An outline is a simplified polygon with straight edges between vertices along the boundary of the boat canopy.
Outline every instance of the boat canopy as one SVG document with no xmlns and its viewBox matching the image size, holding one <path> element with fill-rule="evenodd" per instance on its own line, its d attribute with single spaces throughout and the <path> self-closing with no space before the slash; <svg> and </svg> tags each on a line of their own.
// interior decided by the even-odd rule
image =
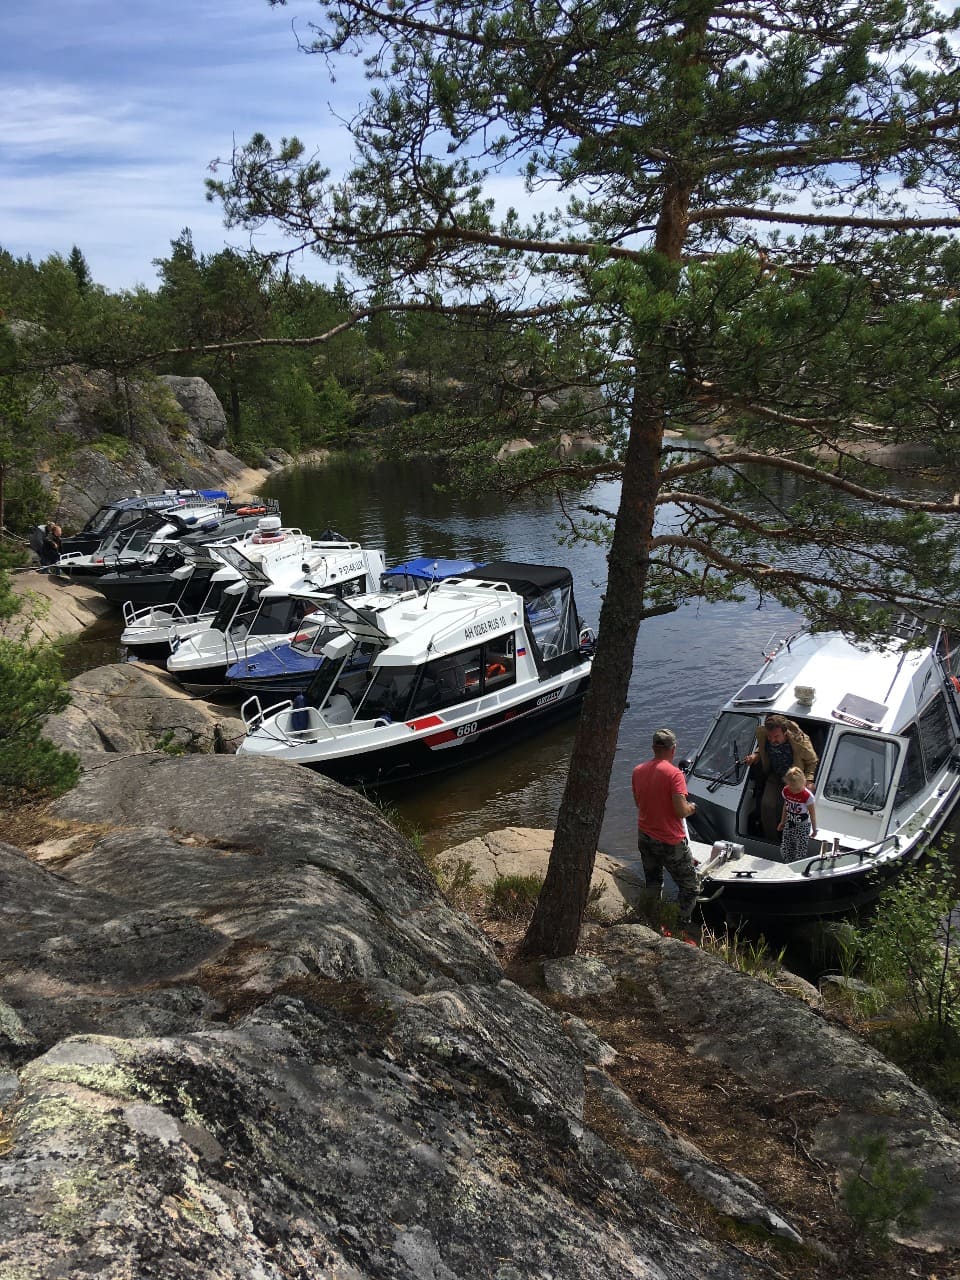
<svg viewBox="0 0 960 1280">
<path fill-rule="evenodd" d="M 382 585 L 385 590 L 398 590 L 407 588 L 407 580 L 430 583 L 454 576 L 469 576 L 471 571 L 478 567 L 476 561 L 469 559 L 454 559 L 438 557 L 420 556 L 389 568 L 382 573 Z"/>
<path fill-rule="evenodd" d="M 460 575 L 466 579 L 506 583 L 529 603 L 547 591 L 572 586 L 572 574 L 566 567 L 544 566 L 531 563 L 502 561 L 494 561 Z"/>
<path fill-rule="evenodd" d="M 580 659 L 580 622 L 574 597 L 572 574 L 568 568 L 521 562 L 496 561 L 461 576 L 464 581 L 476 580 L 492 584 L 502 583 L 523 597 L 527 635 L 532 643 L 538 668 L 543 672 L 553 673 L 573 664 Z"/>
</svg>

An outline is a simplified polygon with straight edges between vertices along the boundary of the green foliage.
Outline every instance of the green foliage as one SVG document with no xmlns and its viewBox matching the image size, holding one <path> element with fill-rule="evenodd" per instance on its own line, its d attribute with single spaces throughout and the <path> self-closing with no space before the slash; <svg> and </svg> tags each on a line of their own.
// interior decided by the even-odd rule
<svg viewBox="0 0 960 1280">
<path fill-rule="evenodd" d="M 844 1206 L 858 1232 L 875 1247 L 886 1247 L 891 1226 L 908 1229 L 917 1225 L 922 1211 L 932 1198 L 931 1193 L 924 1183 L 921 1171 L 890 1155 L 884 1135 L 873 1135 L 856 1142 L 852 1149 L 859 1162 L 858 1168 L 846 1181 L 843 1188 Z"/>
<path fill-rule="evenodd" d="M 497 876 L 486 892 L 486 908 L 491 918 L 503 920 L 519 920 L 527 918 L 531 913 L 543 886 L 543 877 L 533 874 L 527 875 L 510 874 Z"/>
<path fill-rule="evenodd" d="M 466 859 L 449 857 L 428 859 L 421 849 L 421 854 L 449 904 L 459 911 L 470 911 L 476 907 L 482 895 L 476 879 L 476 867 Z"/>
<path fill-rule="evenodd" d="M 866 1028 L 866 1034 L 879 1051 L 903 1070 L 905 1074 L 937 1099 L 956 1124 L 960 1124 L 960 1032 L 952 1027 L 939 1027 L 931 1022 L 899 1021 Z"/>
<path fill-rule="evenodd" d="M 79 764 L 75 756 L 60 751 L 39 735 L 46 717 L 60 711 L 69 703 L 69 692 L 64 684 L 56 652 L 47 644 L 16 641 L 0 636 L 0 797 L 7 801 L 31 795 L 59 794 L 73 786 L 79 775 Z"/>
<path fill-rule="evenodd" d="M 266 467 L 268 460 L 266 456 L 264 443 L 258 439 L 245 438 L 231 443 L 231 449 L 248 467 L 261 468 Z"/>
<path fill-rule="evenodd" d="M 885 990 L 891 1000 L 903 1002 L 920 1024 L 928 1024 L 940 1031 L 960 1032 L 960 928 L 953 909 L 959 897 L 957 876 L 943 851 L 933 851 L 919 866 L 912 868 L 882 894 L 875 916 L 859 935 L 867 978 Z"/>
<path fill-rule="evenodd" d="M 130 456 L 132 447 L 131 442 L 127 439 L 104 431 L 91 443 L 89 447 L 113 462 L 122 462 Z"/>
<path fill-rule="evenodd" d="M 727 964 L 741 972 L 768 980 L 775 978 L 780 972 L 786 951 L 785 945 L 778 950 L 772 949 L 763 935 L 753 938 L 743 936 L 739 930 L 732 933 L 725 927 L 721 934 L 705 928 L 702 934 L 701 947 L 724 960 Z"/>
<path fill-rule="evenodd" d="M 676 901 L 662 897 L 659 891 L 644 889 L 637 896 L 628 917 L 630 923 L 643 924 L 657 931 L 668 935 L 679 934 L 682 930 L 679 911 Z"/>
<path fill-rule="evenodd" d="M 515 921 L 529 918 L 543 887 L 544 877 L 536 874 L 507 874 L 497 876 L 486 889 L 484 895 L 487 914 L 494 919 Z M 587 913 L 596 917 L 598 905 L 605 893 L 606 886 L 600 883 L 591 887 L 588 896 Z"/>
</svg>

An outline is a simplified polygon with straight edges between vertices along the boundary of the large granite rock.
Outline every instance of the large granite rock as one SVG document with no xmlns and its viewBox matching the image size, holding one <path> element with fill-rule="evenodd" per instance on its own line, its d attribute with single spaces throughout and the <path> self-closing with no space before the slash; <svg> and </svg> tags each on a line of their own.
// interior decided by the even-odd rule
<svg viewBox="0 0 960 1280">
<path fill-rule="evenodd" d="M 271 760 L 107 754 L 46 816 L 60 834 L 39 863 L 0 845 L 0 1102 L 3 1118 L 0 1170 L 0 1275 L 252 1279 L 524 1280 L 535 1275 L 560 1280 L 725 1280 L 781 1274 L 707 1225 L 738 1220 L 764 1240 L 802 1249 L 797 1227 L 760 1185 L 708 1156 L 621 1090 L 610 1073 L 618 1057 L 577 1015 L 576 985 L 568 982 L 557 1013 L 506 979 L 486 938 L 444 902 L 414 851 L 370 803 L 320 776 Z M 845 1135 L 880 1117 L 896 1149 L 912 1134 L 914 1160 L 929 1160 L 938 1201 L 925 1222 L 923 1242 L 935 1246 L 956 1221 L 956 1136 L 927 1097 L 838 1028 L 816 1044 L 826 1026 L 803 1006 L 684 945 L 633 925 L 592 932 L 585 985 L 584 1018 L 602 991 L 643 992 L 689 1047 L 735 1077 L 753 1072 L 772 1100 L 801 1080 L 824 1097 L 813 1121 Z M 824 1163 L 841 1159 L 825 1140 L 817 1147 Z"/>
<path fill-rule="evenodd" d="M 508 827 L 480 836 L 446 850 L 443 856 L 445 862 L 455 863 L 461 859 L 474 869 L 474 882 L 480 885 L 490 885 L 500 876 L 545 876 L 553 841 L 553 831 L 545 829 Z M 624 916 L 635 906 L 645 890 L 645 878 L 604 853 L 597 853 L 591 887 L 594 896 L 590 914 L 616 919 Z"/>
<path fill-rule="evenodd" d="M 160 381 L 168 387 L 189 421 L 191 433 L 205 444 L 215 448 L 222 448 L 226 442 L 228 429 L 225 411 L 214 391 L 204 379 L 199 377 L 186 377 L 166 374 L 160 376 Z"/>
<path fill-rule="evenodd" d="M 62 580 L 36 570 L 26 570 L 11 577 L 14 592 L 21 598 L 22 612 L 7 624 L 6 634 L 14 638 L 52 641 L 81 631 L 113 612 L 113 608 L 98 591 L 80 584 L 67 584 Z"/>
<path fill-rule="evenodd" d="M 196 698 L 184 691 L 172 676 L 140 663 L 119 663 L 91 669 L 70 680 L 71 702 L 63 711 L 45 721 L 43 735 L 61 749 L 76 752 L 86 761 L 88 754 L 114 753 L 167 751 L 172 754 L 232 749 L 244 734 L 244 726 L 233 709 Z"/>
</svg>

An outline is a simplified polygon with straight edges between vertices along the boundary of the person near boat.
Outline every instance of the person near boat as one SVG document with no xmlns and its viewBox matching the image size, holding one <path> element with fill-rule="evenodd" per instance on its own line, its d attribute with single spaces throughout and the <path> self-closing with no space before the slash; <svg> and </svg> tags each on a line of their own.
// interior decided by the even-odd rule
<svg viewBox="0 0 960 1280">
<path fill-rule="evenodd" d="M 46 567 L 56 564 L 60 558 L 62 547 L 62 531 L 60 526 L 54 523 L 49 523 L 45 525 L 39 551 L 40 566 Z"/>
<path fill-rule="evenodd" d="M 801 859 L 807 855 L 810 837 L 817 834 L 815 796 L 807 785 L 803 770 L 796 765 L 786 770 L 782 792 L 782 810 L 778 829 L 782 834 L 781 852 L 786 863 Z"/>
<path fill-rule="evenodd" d="M 662 890 L 664 868 L 677 884 L 680 923 L 689 923 L 699 891 L 699 880 L 692 856 L 684 820 L 695 812 L 696 806 L 687 800 L 686 776 L 673 762 L 678 740 L 672 730 L 660 728 L 654 732 L 652 741 L 653 757 L 635 767 L 632 774 L 632 792 L 638 812 L 638 845 L 647 888 L 659 894 Z"/>
<path fill-rule="evenodd" d="M 757 729 L 757 748 L 745 758 L 745 763 L 752 765 L 758 764 L 762 771 L 764 784 L 760 800 L 760 820 L 765 838 L 776 843 L 780 837 L 779 818 L 782 806 L 782 791 L 787 770 L 795 766 L 801 769 L 807 785 L 813 782 L 818 762 L 818 758 L 810 739 L 795 722 L 782 715 L 771 713 Z"/>
</svg>

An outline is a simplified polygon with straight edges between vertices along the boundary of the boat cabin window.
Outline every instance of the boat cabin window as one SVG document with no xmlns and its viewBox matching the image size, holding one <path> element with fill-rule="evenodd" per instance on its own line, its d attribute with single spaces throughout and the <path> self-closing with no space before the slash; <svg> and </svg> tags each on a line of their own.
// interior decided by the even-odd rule
<svg viewBox="0 0 960 1280">
<path fill-rule="evenodd" d="M 928 781 L 938 772 L 950 757 L 953 746 L 953 738 L 946 703 L 942 694 L 938 694 L 934 700 L 919 716 L 919 732 L 924 764 Z"/>
<path fill-rule="evenodd" d="M 897 789 L 895 804 L 896 808 L 918 793 L 925 784 L 925 777 L 921 750 L 915 726 L 911 726 L 902 734 L 908 741 L 905 762 Z"/>
<path fill-rule="evenodd" d="M 236 614 L 247 598 L 248 592 L 238 594 L 224 594 L 215 616 L 210 623 L 212 629 L 225 632 Z M 235 583 L 224 584 L 224 591 L 229 586 L 235 585 Z"/>
<path fill-rule="evenodd" d="M 224 599 L 224 589 L 230 584 L 225 581 L 212 582 L 207 593 L 202 602 L 198 612 L 203 613 L 217 613 Z"/>
<path fill-rule="evenodd" d="M 152 538 L 155 530 L 151 529 L 139 529 L 132 535 L 126 543 L 123 549 L 125 553 L 139 553 L 146 549 Z"/>
<path fill-rule="evenodd" d="M 116 508 L 109 506 L 105 506 L 100 508 L 86 523 L 83 527 L 82 532 L 87 533 L 100 533 L 111 523 L 116 513 Z"/>
<path fill-rule="evenodd" d="M 312 602 L 301 599 L 293 599 L 289 598 L 269 598 L 261 601 L 260 606 L 252 623 L 249 634 L 258 635 L 284 634 L 295 629 L 307 614 L 314 612 L 316 607 Z"/>
<path fill-rule="evenodd" d="M 746 765 L 741 770 L 736 767 L 752 751 L 755 744 L 758 721 L 756 715 L 731 712 L 724 712 L 718 719 L 693 769 L 693 775 L 711 780 L 729 775 L 727 779 L 732 785 L 742 780 Z"/>
<path fill-rule="evenodd" d="M 140 523 L 144 518 L 144 513 L 142 509 L 133 509 L 120 512 L 116 524 L 117 530 L 123 530 L 133 525 Z"/>
<path fill-rule="evenodd" d="M 420 667 L 380 667 L 375 673 L 362 699 L 362 708 L 359 712 L 363 719 L 375 719 L 384 718 L 397 721 L 406 719 L 411 695 L 420 672 Z"/>
<path fill-rule="evenodd" d="M 898 744 L 855 733 L 842 733 L 837 743 L 829 773 L 821 788 L 824 798 L 873 812 L 882 809 L 885 803 L 897 762 L 900 749 Z"/>
<path fill-rule="evenodd" d="M 170 571 L 184 563 L 184 558 L 182 553 L 177 547 L 171 546 L 166 546 L 159 550 L 155 563 L 159 571 Z"/>
<path fill-rule="evenodd" d="M 365 593 L 365 577 L 359 577 L 344 581 L 333 588 L 333 593 L 339 598 L 344 600 Z"/>
</svg>

